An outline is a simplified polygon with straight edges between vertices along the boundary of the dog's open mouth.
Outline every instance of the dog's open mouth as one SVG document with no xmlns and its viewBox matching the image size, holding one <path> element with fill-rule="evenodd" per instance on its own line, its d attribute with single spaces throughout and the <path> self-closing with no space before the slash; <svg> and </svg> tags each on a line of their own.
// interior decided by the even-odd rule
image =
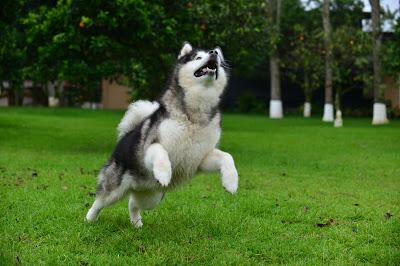
<svg viewBox="0 0 400 266">
<path fill-rule="evenodd" d="M 200 77 L 206 75 L 212 76 L 215 74 L 216 80 L 218 77 L 218 63 L 216 59 L 212 58 L 208 61 L 208 62 L 197 70 L 194 74 L 195 77 Z"/>
</svg>

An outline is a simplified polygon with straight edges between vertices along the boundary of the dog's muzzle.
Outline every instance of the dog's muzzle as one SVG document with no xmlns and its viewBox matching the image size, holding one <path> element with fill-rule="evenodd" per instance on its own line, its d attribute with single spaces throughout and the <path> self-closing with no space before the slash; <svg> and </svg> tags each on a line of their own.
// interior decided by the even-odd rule
<svg viewBox="0 0 400 266">
<path fill-rule="evenodd" d="M 194 74 L 195 77 L 200 77 L 206 75 L 212 76 L 215 75 L 215 79 L 219 78 L 218 77 L 218 57 L 216 53 L 210 53 L 210 57 L 206 64 L 199 68 Z"/>
</svg>

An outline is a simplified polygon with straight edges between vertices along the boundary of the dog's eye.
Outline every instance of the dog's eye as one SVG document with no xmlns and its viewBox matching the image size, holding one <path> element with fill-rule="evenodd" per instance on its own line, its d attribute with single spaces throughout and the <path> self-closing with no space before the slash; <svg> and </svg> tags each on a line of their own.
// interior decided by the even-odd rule
<svg viewBox="0 0 400 266">
<path fill-rule="evenodd" d="M 202 58 L 203 57 L 198 57 L 194 60 L 201 60 Z"/>
</svg>

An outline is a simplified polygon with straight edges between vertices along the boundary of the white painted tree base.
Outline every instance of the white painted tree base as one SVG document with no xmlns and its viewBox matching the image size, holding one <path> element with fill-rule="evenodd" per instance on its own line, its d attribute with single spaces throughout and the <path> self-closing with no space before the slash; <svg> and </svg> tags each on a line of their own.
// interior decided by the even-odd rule
<svg viewBox="0 0 400 266">
<path fill-rule="evenodd" d="M 306 117 L 310 117 L 311 115 L 311 103 L 307 102 L 305 102 L 304 105 L 303 116 Z"/>
<path fill-rule="evenodd" d="M 372 124 L 375 125 L 387 124 L 389 122 L 387 118 L 387 114 L 386 105 L 383 103 L 374 103 L 373 108 L 373 117 Z"/>
<path fill-rule="evenodd" d="M 339 110 L 336 111 L 336 116 L 334 122 L 334 127 L 342 127 L 343 125 L 342 114 L 343 113 Z"/>
<path fill-rule="evenodd" d="M 49 107 L 55 107 L 59 106 L 59 99 L 53 96 L 49 96 L 48 99 L 48 103 Z"/>
<path fill-rule="evenodd" d="M 101 109 L 103 108 L 102 103 L 98 102 L 84 102 L 81 106 L 82 109 L 92 109 L 96 110 L 97 109 Z"/>
<path fill-rule="evenodd" d="M 269 114 L 271 119 L 279 119 L 283 118 L 283 114 L 282 101 L 280 100 L 270 100 L 270 105 Z"/>
<path fill-rule="evenodd" d="M 333 122 L 334 120 L 334 115 L 333 104 L 329 103 L 325 103 L 324 107 L 324 111 L 322 121 L 325 122 Z"/>
</svg>

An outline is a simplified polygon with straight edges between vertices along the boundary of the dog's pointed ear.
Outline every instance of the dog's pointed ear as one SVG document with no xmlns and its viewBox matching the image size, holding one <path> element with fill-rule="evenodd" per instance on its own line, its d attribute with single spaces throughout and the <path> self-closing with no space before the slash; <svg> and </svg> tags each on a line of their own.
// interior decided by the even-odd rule
<svg viewBox="0 0 400 266">
<path fill-rule="evenodd" d="M 215 49 L 218 53 L 218 54 L 221 58 L 222 61 L 224 61 L 224 57 L 222 51 L 222 50 L 218 45 Z"/>
<path fill-rule="evenodd" d="M 189 42 L 184 42 L 184 44 L 179 54 L 178 59 L 179 59 L 192 51 L 193 49 Z"/>
</svg>

